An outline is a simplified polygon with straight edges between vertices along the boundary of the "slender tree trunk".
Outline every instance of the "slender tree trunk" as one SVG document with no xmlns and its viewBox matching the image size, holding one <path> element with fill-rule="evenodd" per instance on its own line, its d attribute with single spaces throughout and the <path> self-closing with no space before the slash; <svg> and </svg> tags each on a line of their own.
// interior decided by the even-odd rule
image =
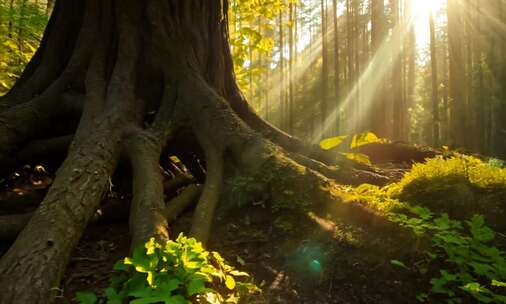
<svg viewBox="0 0 506 304">
<path fill-rule="evenodd" d="M 23 54 L 23 39 L 24 41 L 23 35 L 24 31 L 23 30 L 26 20 L 25 21 L 26 15 L 26 8 L 27 0 L 22 0 L 20 9 L 20 13 L 19 20 L 17 26 L 18 26 L 17 37 L 17 43 L 18 51 Z"/>
<path fill-rule="evenodd" d="M 9 17 L 8 28 L 8 37 L 11 38 L 12 38 L 13 26 L 13 22 L 12 17 Z M 14 0 L 10 0 L 9 5 L 9 14 L 12 15 L 14 14 Z"/>
<path fill-rule="evenodd" d="M 353 32 L 353 41 L 354 59 L 354 63 L 355 77 L 354 82 L 355 90 L 354 88 L 353 117 L 352 115 L 354 124 L 353 129 L 355 133 L 360 133 L 360 127 L 361 87 L 361 67 L 360 44 L 360 4 L 360 0 L 352 0 Z"/>
<path fill-rule="evenodd" d="M 285 50 L 284 42 L 284 38 L 283 13 L 281 10 L 279 17 L 279 51 L 280 55 L 279 60 L 279 72 L 280 78 L 279 107 L 278 112 L 279 110 L 279 125 L 283 130 L 285 123 L 285 116 L 286 112 L 285 105 L 285 95 L 286 91 L 285 82 L 284 59 L 284 48 Z"/>
<path fill-rule="evenodd" d="M 474 111 L 476 111 L 477 128 L 477 132 L 479 135 L 477 139 L 477 145 L 478 151 L 485 153 L 485 144 L 484 140 L 485 136 L 485 124 L 486 106 L 484 103 L 484 96 L 485 92 L 484 87 L 483 62 L 482 35 L 483 37 L 481 20 L 482 8 L 479 3 L 474 3 L 473 9 L 476 9 L 474 18 L 475 28 L 473 39 L 473 53 L 475 66 L 476 82 L 476 88 L 473 95 L 474 99 Z"/>
<path fill-rule="evenodd" d="M 402 35 L 401 21 L 399 0 L 391 0 L 392 20 L 393 20 L 392 54 L 392 87 L 393 109 L 393 139 L 401 141 L 404 126 L 403 125 L 403 112 L 404 107 L 402 79 L 403 79 L 402 66 L 402 45 L 401 41 Z"/>
<path fill-rule="evenodd" d="M 382 65 L 385 58 L 380 58 L 381 54 L 378 53 L 383 44 L 386 44 L 386 26 L 385 5 L 384 0 L 371 0 L 371 45 L 374 64 L 379 68 L 386 68 Z M 376 88 L 372 101 L 370 118 L 371 126 L 371 130 L 379 136 L 383 137 L 387 137 L 387 125 L 388 127 L 387 115 L 388 111 L 386 78 L 382 77 L 378 82 L 378 88 Z"/>
<path fill-rule="evenodd" d="M 337 8 L 337 0 L 333 0 L 333 7 L 332 5 L 333 13 L 333 19 L 334 57 L 334 93 L 335 103 L 334 107 L 335 115 L 335 126 L 336 134 L 341 134 L 341 124 L 340 93 L 340 69 L 339 34 L 338 21 L 339 23 Z"/>
<path fill-rule="evenodd" d="M 449 68 L 448 70 L 449 65 L 448 44 L 446 40 L 446 43 L 442 43 L 441 47 L 442 51 L 442 57 L 443 87 L 442 98 L 443 96 L 442 123 L 443 127 L 442 136 L 442 143 L 448 145 L 450 138 L 450 125 L 449 92 Z"/>
<path fill-rule="evenodd" d="M 328 135 L 327 124 L 326 126 L 327 119 L 328 87 L 328 64 L 327 29 L 327 17 L 326 0 L 320 0 L 321 22 L 322 51 L 322 82 L 320 112 L 320 124 L 321 136 L 325 137 Z"/>
<path fill-rule="evenodd" d="M 466 123 L 465 110 L 466 99 L 465 94 L 465 88 L 466 84 L 465 77 L 464 61 L 462 43 L 463 36 L 462 32 L 463 28 L 462 12 L 462 8 L 459 0 L 448 0 L 448 27 L 449 67 L 450 81 L 449 85 L 450 107 L 450 131 L 452 143 L 458 146 L 466 146 L 466 137 L 464 133 Z"/>
<path fill-rule="evenodd" d="M 438 70 L 436 38 L 434 17 L 432 11 L 429 15 L 430 39 L 431 70 L 432 92 L 432 113 L 433 117 L 432 126 L 432 142 L 433 146 L 438 147 L 440 144 L 440 121 L 439 114 L 438 77 Z"/>
<path fill-rule="evenodd" d="M 470 137 L 467 141 L 467 148 L 473 149 L 477 149 L 477 140 L 481 134 L 477 133 L 476 116 L 473 107 L 474 79 L 473 71 L 474 71 L 472 39 L 475 24 L 474 24 L 472 16 L 472 5 L 471 0 L 466 0 L 462 6 L 465 10 L 464 14 L 465 28 L 465 57 L 466 62 L 465 66 L 466 70 L 465 79 L 466 83 L 465 88 L 465 109 L 466 125 L 472 133 Z"/>
<path fill-rule="evenodd" d="M 403 109 L 403 140 L 409 141 L 409 131 L 410 125 L 408 109 L 414 106 L 415 102 L 416 78 L 416 71 L 417 67 L 416 62 L 416 40 L 415 27 L 411 20 L 413 19 L 412 12 L 412 5 L 411 1 L 406 1 L 405 10 L 405 23 L 408 28 L 407 49 L 407 69 L 408 71 L 406 79 L 407 79 L 406 86 L 406 95 L 405 103 Z"/>
<path fill-rule="evenodd" d="M 289 84 L 288 85 L 289 89 L 288 114 L 288 132 L 293 135 L 294 131 L 294 83 L 293 85 L 294 79 L 293 74 L 294 56 L 295 52 L 294 51 L 294 29 L 296 20 L 295 17 L 295 5 L 290 2 L 289 7 L 289 21 L 290 25 L 289 30 L 289 47 L 288 76 L 289 74 L 288 80 Z"/>
</svg>

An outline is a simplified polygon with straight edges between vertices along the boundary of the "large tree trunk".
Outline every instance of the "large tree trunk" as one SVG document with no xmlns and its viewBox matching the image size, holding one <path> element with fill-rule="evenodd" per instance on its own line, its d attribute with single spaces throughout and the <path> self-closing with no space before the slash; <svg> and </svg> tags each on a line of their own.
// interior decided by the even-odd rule
<svg viewBox="0 0 506 304">
<path fill-rule="evenodd" d="M 169 0 L 82 0 L 62 1 L 57 2 L 41 48 L 12 92 L 5 97 L 6 110 L 0 111 L 0 165 L 4 165 L 29 141 L 74 134 L 68 153 L 49 192 L 22 232 L 0 262 L 0 303 L 50 303 L 54 301 L 66 265 L 73 249 L 99 205 L 122 154 L 130 161 L 133 181 L 133 200 L 131 205 L 130 226 L 134 246 L 153 236 L 163 240 L 168 238 L 167 218 L 174 220 L 169 212 L 179 212 L 186 204 L 176 200 L 177 206 L 164 206 L 159 160 L 165 147 L 177 144 L 177 133 L 191 134 L 200 148 L 192 153 L 204 158 L 207 174 L 204 187 L 195 211 L 191 234 L 204 241 L 208 239 L 214 211 L 220 196 L 224 164 L 232 165 L 242 173 L 261 178 L 272 200 L 290 201 L 295 196 L 303 198 L 311 197 L 313 204 L 335 202 L 337 210 L 351 220 L 362 221 L 375 215 L 352 204 L 339 203 L 331 181 L 312 169 L 319 169 L 325 174 L 343 177 L 350 173 L 350 184 L 362 179 L 369 182 L 385 182 L 378 174 L 355 175 L 354 165 L 333 168 L 309 158 L 329 159 L 328 155 L 285 134 L 260 119 L 250 108 L 236 85 L 228 42 L 227 1 Z M 53 121 L 57 118 L 68 120 L 69 128 L 56 132 Z M 59 52 L 62 65 L 53 66 L 55 55 Z M 145 118 L 152 112 L 156 113 L 154 121 L 147 124 Z M 287 191 L 278 191 L 281 186 L 288 187 Z M 57 24 L 69 24 L 64 29 Z"/>
</svg>

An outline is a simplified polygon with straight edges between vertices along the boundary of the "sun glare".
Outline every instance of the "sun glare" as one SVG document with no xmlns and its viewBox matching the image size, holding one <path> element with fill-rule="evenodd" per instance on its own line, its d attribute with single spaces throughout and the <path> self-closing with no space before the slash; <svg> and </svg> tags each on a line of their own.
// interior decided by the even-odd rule
<svg viewBox="0 0 506 304">
<path fill-rule="evenodd" d="M 412 18 L 413 25 L 415 29 L 417 42 L 418 45 L 423 46 L 428 45 L 430 40 L 429 23 L 429 14 L 431 13 L 435 14 L 443 7 L 447 0 L 411 0 L 411 5 L 413 20 Z"/>
<path fill-rule="evenodd" d="M 428 16 L 428 13 L 435 10 L 436 8 L 436 4 L 443 1 L 439 0 L 411 0 L 411 2 L 412 12 L 415 17 L 418 15 L 423 15 Z"/>
</svg>

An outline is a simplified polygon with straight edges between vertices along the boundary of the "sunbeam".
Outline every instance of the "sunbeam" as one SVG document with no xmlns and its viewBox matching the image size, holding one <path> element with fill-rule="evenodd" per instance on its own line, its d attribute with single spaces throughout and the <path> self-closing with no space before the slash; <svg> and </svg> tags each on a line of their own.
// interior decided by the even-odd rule
<svg viewBox="0 0 506 304">
<path fill-rule="evenodd" d="M 340 112 L 350 110 L 356 100 L 357 93 L 360 91 L 360 104 L 361 108 L 358 115 L 349 118 L 348 126 L 353 126 L 358 123 L 363 121 L 370 111 L 374 98 L 379 92 L 380 87 L 386 78 L 395 62 L 402 52 L 401 48 L 395 47 L 390 39 L 386 38 L 383 42 L 380 47 L 351 90 L 343 100 L 339 109 L 334 109 L 330 115 L 326 118 L 324 126 L 313 138 L 313 142 L 318 142 L 332 127 Z M 409 27 L 406 27 L 405 24 L 400 23 L 393 30 L 393 35 L 398 35 L 403 42 L 409 32 Z M 413 19 L 408 21 L 412 24 Z"/>
</svg>

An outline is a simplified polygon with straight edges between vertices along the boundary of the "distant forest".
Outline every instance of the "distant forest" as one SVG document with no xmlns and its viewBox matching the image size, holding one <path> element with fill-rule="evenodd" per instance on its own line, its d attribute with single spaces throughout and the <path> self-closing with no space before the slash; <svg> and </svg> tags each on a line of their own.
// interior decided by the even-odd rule
<svg viewBox="0 0 506 304">
<path fill-rule="evenodd" d="M 506 1 L 502 0 L 344 0 L 232 0 L 229 12 L 229 28 L 237 78 L 243 92 L 255 109 L 261 116 L 286 132 L 316 143 L 327 137 L 354 134 L 369 131 L 393 140 L 435 146 L 447 146 L 499 157 L 506 157 L 506 44 Z M 37 48 L 54 1 L 20 0 L 0 0 L 0 35 L 8 38 L 0 44 L 0 93 L 5 93 L 13 84 Z"/>
<path fill-rule="evenodd" d="M 506 156 L 506 26 L 506 0 L 418 0 L 414 1 L 392 0 L 328 0 L 272 1 L 273 5 L 265 6 L 257 1 L 232 1 L 231 31 L 236 62 L 236 70 L 244 92 L 264 117 L 288 132 L 316 142 L 328 136 L 358 133 L 368 130 L 393 140 L 438 146 L 446 145 L 497 156 Z"/>
</svg>

